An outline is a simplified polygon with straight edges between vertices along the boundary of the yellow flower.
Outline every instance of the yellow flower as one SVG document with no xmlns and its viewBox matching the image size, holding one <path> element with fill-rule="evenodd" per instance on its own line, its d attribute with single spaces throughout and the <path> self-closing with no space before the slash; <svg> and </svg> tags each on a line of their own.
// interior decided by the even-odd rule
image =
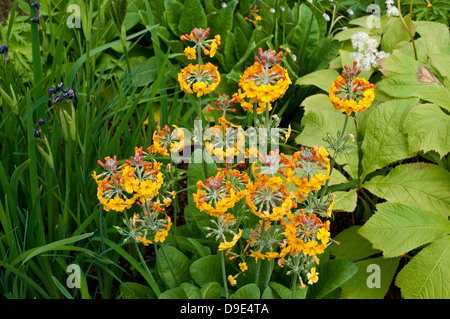
<svg viewBox="0 0 450 319">
<path fill-rule="evenodd" d="M 149 246 L 147 245 L 152 244 L 152 241 L 149 240 L 144 237 L 140 236 L 135 237 L 142 243 L 146 246 Z"/>
<path fill-rule="evenodd" d="M 308 280 L 308 284 L 312 285 L 312 284 L 317 282 L 318 280 L 318 276 L 319 274 L 320 273 L 316 272 L 316 267 L 312 267 L 310 271 L 307 275 Z"/>
<path fill-rule="evenodd" d="M 245 272 L 248 268 L 247 264 L 244 262 L 243 263 L 239 263 L 239 265 L 241 272 Z"/>
<path fill-rule="evenodd" d="M 230 275 L 227 277 L 227 278 L 231 286 L 235 286 L 237 283 L 237 282 L 234 276 Z"/>
<path fill-rule="evenodd" d="M 323 227 L 321 228 L 320 228 L 318 233 L 317 234 L 317 239 L 322 240 L 320 241 L 324 244 L 326 244 L 329 240 L 330 233 Z"/>
<path fill-rule="evenodd" d="M 162 231 L 158 232 L 157 231 L 154 237 L 154 241 L 157 242 L 162 242 L 160 243 L 164 242 L 166 237 L 167 237 L 168 233 L 167 229 Z"/>
<path fill-rule="evenodd" d="M 260 259 L 264 260 L 266 257 L 265 255 L 258 251 L 250 250 L 251 256 L 255 258 L 255 261 L 257 264 L 258 260 L 259 259 Z"/>
<path fill-rule="evenodd" d="M 196 50 L 193 48 L 188 46 L 188 47 L 185 48 L 184 52 L 186 56 L 189 60 L 193 60 L 196 59 Z"/>
<path fill-rule="evenodd" d="M 347 81 L 340 75 L 332 84 L 329 93 L 329 102 L 332 103 L 335 109 L 343 111 L 348 115 L 352 114 L 354 112 L 361 112 L 370 107 L 375 97 L 373 88 L 373 84 L 364 79 L 356 77 L 351 81 Z M 346 95 L 340 98 L 335 94 L 339 94 L 342 92 L 348 92 L 352 91 L 351 95 L 352 99 L 348 99 L 349 92 L 344 94 Z"/>
<path fill-rule="evenodd" d="M 209 54 L 210 57 L 213 57 L 215 54 L 217 50 L 217 46 L 218 46 L 216 42 L 212 42 L 211 44 L 211 48 Z"/>
</svg>

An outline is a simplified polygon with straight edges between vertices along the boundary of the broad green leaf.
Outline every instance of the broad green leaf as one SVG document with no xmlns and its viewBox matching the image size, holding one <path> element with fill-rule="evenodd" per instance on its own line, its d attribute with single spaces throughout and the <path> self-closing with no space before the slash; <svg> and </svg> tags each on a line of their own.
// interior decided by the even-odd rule
<svg viewBox="0 0 450 319">
<path fill-rule="evenodd" d="M 181 283 L 189 280 L 189 269 L 191 262 L 182 252 L 175 248 L 171 246 L 163 246 L 158 250 L 157 255 L 157 260 L 159 272 L 161 276 L 165 281 L 170 289 L 177 286 Z"/>
<path fill-rule="evenodd" d="M 357 202 L 357 189 L 352 189 L 348 191 L 337 191 L 332 193 L 337 196 L 336 197 L 333 208 L 334 213 L 335 212 L 352 212 L 355 210 Z"/>
<path fill-rule="evenodd" d="M 444 113 L 437 105 L 419 105 L 413 108 L 407 115 L 404 122 L 402 132 L 407 135 L 409 153 L 416 153 L 421 150 L 425 153 L 432 150 L 440 154 L 441 160 L 450 150 L 450 116 Z"/>
<path fill-rule="evenodd" d="M 323 70 L 319 70 L 308 74 L 298 79 L 295 84 L 298 85 L 314 85 L 327 92 L 331 89 L 331 83 L 336 80 L 337 77 L 339 77 L 339 73 L 333 69 L 325 69 Z"/>
<path fill-rule="evenodd" d="M 256 284 L 248 284 L 238 289 L 234 294 L 230 296 L 230 299 L 259 299 L 260 297 L 260 290 Z"/>
<path fill-rule="evenodd" d="M 122 297 L 122 299 L 147 299 L 147 293 L 151 292 L 151 288 L 148 286 L 133 282 L 123 282 L 120 286 L 120 290 Z"/>
<path fill-rule="evenodd" d="M 200 289 L 196 286 L 192 284 L 187 282 L 184 282 L 179 285 L 184 289 L 184 290 L 188 299 L 200 299 L 201 297 Z"/>
<path fill-rule="evenodd" d="M 354 263 L 358 268 L 358 272 L 351 278 L 341 286 L 342 289 L 340 298 L 345 299 L 383 299 L 389 288 L 401 258 L 387 258 L 380 257 L 376 258 L 371 258 Z M 374 283 L 378 286 L 373 286 Z"/>
<path fill-rule="evenodd" d="M 216 282 L 211 282 L 206 284 L 200 289 L 202 299 L 220 299 L 221 294 L 222 290 L 221 286 Z"/>
<path fill-rule="evenodd" d="M 388 52 L 392 52 L 398 45 L 400 43 L 404 41 L 410 41 L 409 35 L 406 31 L 400 18 L 390 18 L 385 28 L 385 31 L 382 37 L 381 44 L 381 50 Z M 408 15 L 404 20 L 413 35 L 414 35 L 417 25 L 410 20 Z"/>
<path fill-rule="evenodd" d="M 291 299 L 292 297 L 292 289 L 288 288 L 277 282 L 270 282 L 268 287 L 272 288 L 281 299 Z M 297 285 L 295 293 L 295 299 L 305 299 L 308 289 L 308 285 L 304 288 L 300 288 L 300 285 Z"/>
<path fill-rule="evenodd" d="M 195 283 L 202 287 L 207 284 L 213 282 L 222 283 L 222 279 L 220 258 L 216 255 L 212 255 L 204 257 L 197 260 L 192 263 L 189 269 L 191 276 Z"/>
<path fill-rule="evenodd" d="M 342 130 L 343 128 L 346 115 L 340 111 L 335 109 L 328 101 L 328 97 L 324 94 L 318 94 L 305 99 L 301 106 L 305 105 L 305 114 L 302 119 L 301 124 L 303 128 L 301 133 L 296 137 L 295 142 L 304 146 L 312 147 L 315 146 L 322 146 L 327 148 L 331 157 L 329 146 L 323 139 L 327 136 L 327 132 L 336 138 L 337 132 Z M 352 178 L 358 178 L 358 152 L 353 152 L 351 155 L 343 154 L 336 158 L 336 163 L 340 165 L 345 165 L 344 168 Z M 354 120 L 350 119 L 347 125 L 346 135 L 350 133 L 357 137 Z"/>
<path fill-rule="evenodd" d="M 191 0 L 189 1 L 185 1 L 182 9 L 178 26 L 178 29 L 181 34 L 189 34 L 195 28 L 201 28 L 206 29 L 207 19 L 202 5 L 199 0 Z"/>
<path fill-rule="evenodd" d="M 394 257 L 399 256 L 425 244 L 429 243 L 443 236 L 447 235 L 450 231 L 450 224 L 447 218 L 437 213 L 425 210 L 419 207 L 404 204 L 388 202 L 376 205 L 377 211 L 359 230 L 360 234 L 371 242 L 374 248 L 382 250 L 385 257 Z"/>
<path fill-rule="evenodd" d="M 413 163 L 409 164 L 403 164 L 396 167 L 390 171 L 388 175 L 384 176 L 375 176 L 369 181 L 364 183 L 363 187 L 379 197 L 387 200 L 392 203 L 410 203 L 429 211 L 446 216 L 450 216 L 450 173 L 437 165 L 425 163 Z"/>
<path fill-rule="evenodd" d="M 170 289 L 163 292 L 159 297 L 159 299 L 188 299 L 188 297 L 186 294 L 185 290 L 181 287 L 177 287 Z"/>
<path fill-rule="evenodd" d="M 407 158 L 411 156 L 408 151 L 406 136 L 402 133 L 401 129 L 403 120 L 409 110 L 419 103 L 418 99 L 406 99 L 402 100 L 391 100 L 378 105 L 376 109 L 371 112 L 367 121 L 366 132 L 361 148 L 363 153 L 362 166 L 364 171 L 363 176 L 367 174 L 397 161 Z"/>
<path fill-rule="evenodd" d="M 395 284 L 401 288 L 402 296 L 407 299 L 450 299 L 450 235 L 435 241 L 421 251 L 404 266 L 397 276 Z"/>
<path fill-rule="evenodd" d="M 217 33 L 223 36 L 232 29 L 234 12 L 238 1 L 234 0 L 228 2 L 226 7 L 219 10 L 215 12 L 213 12 L 207 16 L 208 26 L 212 29 L 210 34 L 214 37 Z"/>
<path fill-rule="evenodd" d="M 430 21 L 416 21 L 415 24 L 417 24 L 417 33 L 423 38 L 431 38 L 435 40 L 440 46 L 450 46 L 450 36 L 447 25 L 441 23 Z"/>
<path fill-rule="evenodd" d="M 318 282 L 310 286 L 307 293 L 307 299 L 320 299 L 324 297 L 339 287 L 357 273 L 358 267 L 351 262 L 346 260 L 341 260 L 333 259 L 321 263 L 317 266 L 316 270 L 319 274 L 319 278 Z"/>
<path fill-rule="evenodd" d="M 140 87 L 141 86 L 145 86 L 152 83 L 157 78 L 158 72 L 162 72 L 160 66 L 157 65 L 155 56 L 149 58 L 146 62 L 139 64 L 132 68 L 131 72 L 133 75 L 133 85 Z"/>
<path fill-rule="evenodd" d="M 334 239 L 341 244 L 338 245 L 336 244 L 331 245 L 330 249 L 330 253 L 336 257 L 336 259 L 345 259 L 353 262 L 359 260 L 363 259 L 381 252 L 372 248 L 372 244 L 358 233 L 361 226 L 351 226 L 338 234 Z"/>
<path fill-rule="evenodd" d="M 178 29 L 178 25 L 183 8 L 182 4 L 176 0 L 165 0 L 164 2 L 167 21 L 168 24 L 171 30 L 175 35 L 179 37 L 181 35 Z"/>
</svg>

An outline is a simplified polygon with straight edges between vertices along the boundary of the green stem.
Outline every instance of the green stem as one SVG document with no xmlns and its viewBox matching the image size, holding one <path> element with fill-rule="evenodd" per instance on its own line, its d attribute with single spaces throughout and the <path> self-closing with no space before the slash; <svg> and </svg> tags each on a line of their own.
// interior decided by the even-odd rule
<svg viewBox="0 0 450 319">
<path fill-rule="evenodd" d="M 415 59 L 417 62 L 418 60 L 417 52 L 416 48 L 414 38 L 412 34 L 405 21 L 401 12 L 400 0 L 398 0 L 397 4 L 399 13 L 399 17 L 409 36 L 412 42 Z M 412 9 L 412 6 L 411 7 Z"/>
<path fill-rule="evenodd" d="M 141 263 L 145 270 L 148 274 L 151 280 L 150 285 L 152 289 L 155 293 L 158 298 L 159 298 L 160 293 L 161 293 L 157 283 L 147 265 L 136 241 L 133 239 L 132 241 L 134 245 L 136 251 L 139 257 Z M 126 209 L 124 212 L 127 228 L 128 226 L 129 231 L 133 231 L 133 230 L 129 222 L 129 220 Z"/>
<path fill-rule="evenodd" d="M 345 133 L 349 117 L 348 114 L 345 118 L 344 125 L 341 133 L 336 142 L 336 147 L 334 150 L 334 154 L 330 164 L 330 174 L 329 172 L 330 177 L 329 179 L 326 180 L 320 199 L 320 203 L 322 203 L 322 201 L 326 193 L 329 183 L 329 181 L 331 178 L 331 174 L 333 170 L 333 167 L 335 163 L 335 158 L 339 155 L 338 153 L 338 149 L 339 151 L 341 145 L 342 139 L 345 135 Z"/>
<path fill-rule="evenodd" d="M 297 274 L 295 273 L 291 276 L 293 276 L 293 279 L 291 287 L 291 299 L 295 299 L 295 295 L 297 282 Z"/>
<path fill-rule="evenodd" d="M 224 258 L 225 252 L 223 251 L 222 250 L 220 254 L 221 258 L 221 266 L 222 270 L 223 284 L 224 286 L 226 299 L 230 298 L 229 297 L 227 283 L 226 273 L 225 266 L 225 256 Z"/>
</svg>

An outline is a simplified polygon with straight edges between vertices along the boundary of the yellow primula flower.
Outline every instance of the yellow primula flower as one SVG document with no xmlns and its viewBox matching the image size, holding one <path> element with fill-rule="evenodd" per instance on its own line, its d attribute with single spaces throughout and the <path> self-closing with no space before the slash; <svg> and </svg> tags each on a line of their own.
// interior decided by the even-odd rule
<svg viewBox="0 0 450 319">
<path fill-rule="evenodd" d="M 316 267 L 312 267 L 310 271 L 307 275 L 308 280 L 308 284 L 312 285 L 312 284 L 317 282 L 318 280 L 318 276 L 319 274 L 320 273 L 316 272 Z"/>
<path fill-rule="evenodd" d="M 196 50 L 193 48 L 188 46 L 188 47 L 185 48 L 184 52 L 186 56 L 189 60 L 193 60 L 197 58 L 196 55 Z"/>
</svg>

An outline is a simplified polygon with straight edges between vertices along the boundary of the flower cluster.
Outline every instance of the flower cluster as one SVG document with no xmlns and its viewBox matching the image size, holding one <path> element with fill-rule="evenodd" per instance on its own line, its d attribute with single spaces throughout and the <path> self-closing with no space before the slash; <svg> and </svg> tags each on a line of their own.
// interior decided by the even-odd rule
<svg viewBox="0 0 450 319">
<path fill-rule="evenodd" d="M 213 57 L 217 51 L 217 47 L 221 44 L 221 39 L 220 35 L 216 35 L 213 39 L 206 39 L 209 35 L 210 27 L 205 30 L 200 28 L 194 28 L 189 35 L 187 34 L 181 36 L 180 39 L 184 41 L 190 41 L 194 43 L 194 46 L 192 47 L 189 46 L 185 48 L 184 53 L 188 59 L 193 60 L 197 58 L 197 51 L 202 50 L 204 54 Z"/>
<path fill-rule="evenodd" d="M 350 58 L 358 63 L 358 65 L 361 65 L 361 71 L 368 71 L 374 68 L 378 67 L 377 59 L 378 60 L 385 58 L 390 54 L 383 51 L 378 51 L 379 42 L 375 38 L 370 38 L 369 34 L 362 32 L 358 32 L 351 37 L 352 47 L 358 51 L 350 53 Z"/>
<path fill-rule="evenodd" d="M 105 162 L 98 161 L 98 164 L 103 167 L 104 171 L 98 175 L 94 171 L 93 176 L 97 184 L 97 196 L 106 211 L 113 210 L 119 212 L 129 209 L 138 200 L 143 203 L 157 195 L 160 188 L 163 183 L 162 171 L 160 171 L 162 163 L 155 161 L 152 162 L 144 161 L 144 153 L 141 148 L 135 147 L 135 156 L 131 156 L 130 160 L 126 160 L 124 164 L 119 165 L 116 156 L 105 158 Z"/>
<path fill-rule="evenodd" d="M 250 17 L 246 17 L 244 18 L 246 21 L 250 21 L 255 25 L 259 22 L 257 21 L 261 21 L 261 16 L 258 14 L 259 10 L 256 5 L 250 10 Z"/>
<path fill-rule="evenodd" d="M 9 60 L 9 54 L 8 56 L 9 49 L 8 45 L 4 44 L 3 44 L 1 45 L 0 46 L 0 54 L 5 54 L 5 61 Z"/>
<path fill-rule="evenodd" d="M 60 84 L 55 87 L 57 88 L 50 87 L 48 90 L 48 94 L 52 100 L 53 105 L 54 104 L 58 104 L 64 99 L 69 102 L 78 103 L 78 100 L 76 95 L 72 88 L 63 89 L 64 84 L 62 81 Z M 55 93 L 56 94 L 56 98 L 54 98 Z"/>
<path fill-rule="evenodd" d="M 183 130 L 174 125 L 173 125 L 175 129 L 171 131 L 169 127 L 166 124 L 161 131 L 154 131 L 153 136 L 153 144 L 147 149 L 150 153 L 155 154 L 159 154 L 165 157 L 170 156 L 169 152 L 178 152 L 182 151 L 185 145 L 184 134 Z"/>
<path fill-rule="evenodd" d="M 241 103 L 241 105 L 246 111 L 253 112 L 253 108 L 250 103 L 256 103 L 260 106 L 256 112 L 263 113 L 268 104 L 271 107 L 270 103 L 283 96 L 290 84 L 292 83 L 286 70 L 279 65 L 282 60 L 283 51 L 277 53 L 273 50 L 268 50 L 264 51 L 259 47 L 259 56 L 255 57 L 256 62 L 250 67 L 245 70 L 239 81 L 239 86 L 244 92 L 239 91 L 233 95 L 234 102 Z M 244 98 L 251 99 L 249 104 Z"/>
<path fill-rule="evenodd" d="M 355 61 L 352 68 L 345 66 L 342 73 L 332 84 L 329 94 L 329 100 L 335 108 L 344 112 L 348 115 L 352 114 L 354 112 L 361 112 L 368 108 L 374 100 L 374 93 L 373 84 L 364 79 L 358 78 L 360 71 L 356 68 L 357 62 Z"/>
<path fill-rule="evenodd" d="M 389 17 L 397 17 L 399 16 L 399 12 L 397 7 L 394 4 L 395 1 L 393 0 L 387 0 L 385 1 L 387 8 L 386 15 Z"/>
</svg>

